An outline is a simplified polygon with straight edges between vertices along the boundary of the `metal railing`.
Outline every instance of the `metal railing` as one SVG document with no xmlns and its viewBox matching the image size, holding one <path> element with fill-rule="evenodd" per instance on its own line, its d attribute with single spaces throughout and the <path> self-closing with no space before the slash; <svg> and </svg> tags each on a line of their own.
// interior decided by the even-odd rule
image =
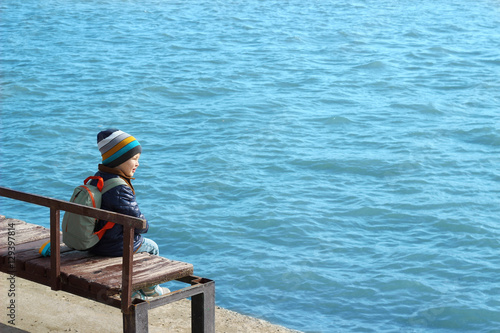
<svg viewBox="0 0 500 333">
<path fill-rule="evenodd" d="M 51 261 L 50 267 L 51 275 L 51 286 L 52 290 L 61 290 L 60 253 L 60 210 L 112 222 L 122 225 L 124 230 L 123 260 L 122 275 L 122 286 L 121 307 L 122 313 L 126 314 L 131 311 L 132 276 L 133 272 L 133 244 L 134 228 L 143 229 L 146 227 L 146 221 L 139 218 L 73 203 L 61 200 L 14 190 L 0 186 L 0 196 L 30 203 L 50 208 L 50 227 Z"/>
</svg>

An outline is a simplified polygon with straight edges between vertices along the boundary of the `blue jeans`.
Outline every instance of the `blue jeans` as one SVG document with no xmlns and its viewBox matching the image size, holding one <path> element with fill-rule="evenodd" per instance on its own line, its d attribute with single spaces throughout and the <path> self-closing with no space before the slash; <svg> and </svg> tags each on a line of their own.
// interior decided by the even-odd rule
<svg viewBox="0 0 500 333">
<path fill-rule="evenodd" d="M 153 286 L 147 287 L 133 293 L 131 297 L 137 297 L 142 299 L 146 299 L 148 297 L 158 296 L 164 293 L 158 284 Z M 143 237 L 143 242 L 136 252 L 137 253 L 145 252 L 149 253 L 153 255 L 159 255 L 159 248 L 156 242 L 150 239 Z"/>
<path fill-rule="evenodd" d="M 136 252 L 137 253 L 145 252 L 149 253 L 153 255 L 159 255 L 159 247 L 156 242 L 148 238 L 144 238 L 143 236 L 143 242 Z"/>
</svg>

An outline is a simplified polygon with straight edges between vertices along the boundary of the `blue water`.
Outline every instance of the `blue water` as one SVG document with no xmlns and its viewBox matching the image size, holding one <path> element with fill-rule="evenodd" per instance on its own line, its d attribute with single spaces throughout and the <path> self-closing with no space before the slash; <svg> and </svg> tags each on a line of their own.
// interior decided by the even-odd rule
<svg viewBox="0 0 500 333">
<path fill-rule="evenodd" d="M 159 243 L 162 255 L 194 264 L 196 274 L 217 280 L 217 305 L 306 332 L 500 332 L 500 2 L 495 0 L 464 1 L 350 0 L 211 0 L 164 1 L 87 0 L 1 1 L 1 106 L 0 185 L 67 200 L 75 186 L 95 171 L 100 159 L 95 140 L 98 131 L 114 126 L 134 135 L 144 147 L 135 182 L 139 205 L 152 225 L 148 236 Z M 1 214 L 48 226 L 48 210 L 1 199 Z"/>
</svg>

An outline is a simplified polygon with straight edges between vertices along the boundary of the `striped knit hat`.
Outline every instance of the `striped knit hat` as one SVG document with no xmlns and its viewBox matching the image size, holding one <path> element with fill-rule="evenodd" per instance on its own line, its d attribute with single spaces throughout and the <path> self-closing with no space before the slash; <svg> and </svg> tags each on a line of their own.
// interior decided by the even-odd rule
<svg viewBox="0 0 500 333">
<path fill-rule="evenodd" d="M 132 136 L 124 132 L 117 129 L 108 129 L 98 133 L 97 138 L 98 147 L 102 156 L 102 164 L 112 168 L 116 167 L 142 151 L 140 143 Z"/>
</svg>

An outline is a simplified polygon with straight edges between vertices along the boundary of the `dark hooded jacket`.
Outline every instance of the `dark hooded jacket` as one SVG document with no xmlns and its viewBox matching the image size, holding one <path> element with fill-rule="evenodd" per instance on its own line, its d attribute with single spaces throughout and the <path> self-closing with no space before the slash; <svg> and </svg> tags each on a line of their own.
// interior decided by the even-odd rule
<svg viewBox="0 0 500 333">
<path fill-rule="evenodd" d="M 99 170 L 94 176 L 102 177 L 104 181 L 113 178 L 120 177 L 126 181 L 128 185 L 119 185 L 106 192 L 102 195 L 101 209 L 107 210 L 127 215 L 145 219 L 144 215 L 142 214 L 136 201 L 135 192 L 131 182 L 131 178 L 126 176 L 119 170 L 101 165 L 99 165 Z M 123 256 L 123 226 L 119 224 L 115 224 L 111 229 L 107 230 L 101 240 L 95 245 L 89 251 L 95 254 L 105 256 Z M 141 230 L 137 229 L 134 230 L 134 252 L 138 250 L 143 241 L 142 234 L 147 232 L 150 224 L 146 221 L 146 228 Z M 96 225 L 95 231 L 99 231 L 108 222 L 100 219 Z M 95 186 L 98 182 L 94 179 L 90 184 Z"/>
</svg>

